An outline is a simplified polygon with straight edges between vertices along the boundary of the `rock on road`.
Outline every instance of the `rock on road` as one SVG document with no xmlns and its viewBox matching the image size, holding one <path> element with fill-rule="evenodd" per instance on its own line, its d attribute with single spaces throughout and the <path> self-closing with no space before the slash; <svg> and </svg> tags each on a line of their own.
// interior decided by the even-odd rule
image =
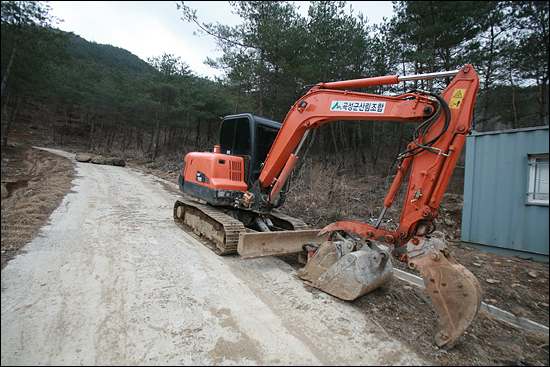
<svg viewBox="0 0 550 367">
<path fill-rule="evenodd" d="M 1 327 L 1 365 L 352 365 L 419 365 L 427 363 L 405 346 L 390 338 L 356 307 L 322 292 L 312 291 L 296 276 L 293 268 L 278 258 L 242 259 L 238 255 L 219 257 L 174 224 L 172 217 L 173 203 L 180 197 L 164 187 L 167 182 L 134 169 L 76 162 L 77 175 L 72 192 L 68 194 L 37 237 L 2 270 Z M 73 160 L 75 155 L 54 149 L 45 149 Z"/>
</svg>

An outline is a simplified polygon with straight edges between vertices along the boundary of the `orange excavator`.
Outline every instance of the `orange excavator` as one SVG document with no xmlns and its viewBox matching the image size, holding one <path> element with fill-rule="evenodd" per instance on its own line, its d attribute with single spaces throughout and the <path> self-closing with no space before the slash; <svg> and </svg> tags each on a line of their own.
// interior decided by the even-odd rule
<svg viewBox="0 0 550 367">
<path fill-rule="evenodd" d="M 393 272 L 390 256 L 408 264 L 409 268 L 421 273 L 442 329 L 434 338 L 439 347 L 452 348 L 477 314 L 482 300 L 481 286 L 474 275 L 454 259 L 444 241 L 431 236 L 440 203 L 470 128 L 474 104 L 479 88 L 479 79 L 472 65 L 466 65 L 459 70 L 410 76 L 395 75 L 316 84 L 292 106 L 283 123 L 248 114 L 230 115 L 222 120 L 219 144 L 210 152 L 193 152 L 186 155 L 183 171 L 179 178 L 179 187 L 188 197 L 174 203 L 174 218 L 177 224 L 198 236 L 203 243 L 220 255 L 238 253 L 244 258 L 281 255 L 290 253 L 307 254 L 304 266 L 296 275 L 314 287 L 344 300 L 353 300 L 392 280 Z M 353 221 L 334 222 L 321 230 L 311 228 L 301 220 L 280 213 L 277 208 L 284 203 L 291 173 L 305 139 L 311 131 L 328 122 L 336 120 L 366 120 L 407 122 L 416 124 L 412 140 L 398 158 L 398 172 L 383 204 L 383 209 L 374 225 Z M 406 81 L 453 76 L 452 81 L 441 95 L 417 89 L 398 96 L 387 96 L 350 91 L 357 88 L 396 84 Z M 397 232 L 380 227 L 386 210 L 391 206 L 408 173 L 408 185 Z"/>
</svg>

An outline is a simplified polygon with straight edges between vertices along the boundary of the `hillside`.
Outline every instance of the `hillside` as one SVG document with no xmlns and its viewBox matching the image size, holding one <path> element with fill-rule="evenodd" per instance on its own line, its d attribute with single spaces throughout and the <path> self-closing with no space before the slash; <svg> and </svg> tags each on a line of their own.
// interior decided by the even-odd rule
<svg viewBox="0 0 550 367">
<path fill-rule="evenodd" d="M 107 44 L 101 44 L 91 41 L 89 41 L 77 35 L 71 37 L 72 42 L 67 49 L 78 59 L 91 60 L 98 64 L 111 68 L 117 67 L 120 64 L 124 65 L 132 75 L 145 72 L 152 69 L 149 64 L 127 50 Z"/>
</svg>

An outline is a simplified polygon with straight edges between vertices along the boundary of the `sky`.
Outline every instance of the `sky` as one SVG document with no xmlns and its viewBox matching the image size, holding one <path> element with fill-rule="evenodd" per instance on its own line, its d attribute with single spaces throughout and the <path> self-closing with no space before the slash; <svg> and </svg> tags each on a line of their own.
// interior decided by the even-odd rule
<svg viewBox="0 0 550 367">
<path fill-rule="evenodd" d="M 65 21 L 53 26 L 65 31 L 71 31 L 87 40 L 102 44 L 108 44 L 125 49 L 147 62 L 148 57 L 160 56 L 166 53 L 181 57 L 181 61 L 185 61 L 196 74 L 205 77 L 222 76 L 222 71 L 211 68 L 203 63 L 207 56 L 214 59 L 222 56 L 222 52 L 216 49 L 215 39 L 211 36 L 198 36 L 192 34 L 199 29 L 196 24 L 181 20 L 182 12 L 177 10 L 175 1 L 50 1 L 50 14 Z M 217 23 L 234 26 L 242 22 L 241 18 L 232 13 L 233 7 L 226 1 L 185 1 L 184 4 L 197 11 L 198 23 Z M 345 6 L 348 13 L 350 4 L 354 10 L 354 14 L 363 13 L 368 19 L 370 25 L 380 23 L 384 17 L 389 19 L 393 14 L 393 6 L 391 1 L 348 1 Z M 310 1 L 294 1 L 300 7 L 299 11 L 302 16 L 306 16 Z"/>
</svg>

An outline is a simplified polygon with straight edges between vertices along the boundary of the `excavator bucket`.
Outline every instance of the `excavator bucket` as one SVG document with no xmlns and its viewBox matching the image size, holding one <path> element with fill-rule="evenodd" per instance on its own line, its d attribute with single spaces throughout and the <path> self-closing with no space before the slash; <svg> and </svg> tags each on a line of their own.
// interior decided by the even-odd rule
<svg viewBox="0 0 550 367">
<path fill-rule="evenodd" d="M 448 349 L 452 348 L 466 329 L 471 323 L 480 309 L 483 294 L 479 281 L 468 269 L 457 263 L 442 241 L 435 239 L 427 239 L 426 243 L 418 245 L 423 247 L 422 256 L 413 257 L 409 262 L 409 267 L 414 270 L 419 270 L 421 274 L 442 328 L 440 332 L 434 337 L 438 346 Z M 414 245 L 408 243 L 408 253 L 414 255 Z"/>
<path fill-rule="evenodd" d="M 321 243 L 328 238 L 328 234 L 318 237 L 319 230 L 294 230 L 292 231 L 260 232 L 256 233 L 241 233 L 238 242 L 237 251 L 244 259 L 269 256 L 275 256 L 293 253 L 297 253 L 303 251 L 303 244 L 314 242 Z"/>
<path fill-rule="evenodd" d="M 358 245 L 353 241 L 347 240 L 341 237 L 331 241 L 325 241 L 317 250 L 306 266 L 298 271 L 298 277 L 309 282 L 313 286 L 327 293 L 344 300 L 353 300 L 389 282 L 393 277 L 393 270 L 388 250 L 380 248 L 370 241 Z"/>
</svg>

